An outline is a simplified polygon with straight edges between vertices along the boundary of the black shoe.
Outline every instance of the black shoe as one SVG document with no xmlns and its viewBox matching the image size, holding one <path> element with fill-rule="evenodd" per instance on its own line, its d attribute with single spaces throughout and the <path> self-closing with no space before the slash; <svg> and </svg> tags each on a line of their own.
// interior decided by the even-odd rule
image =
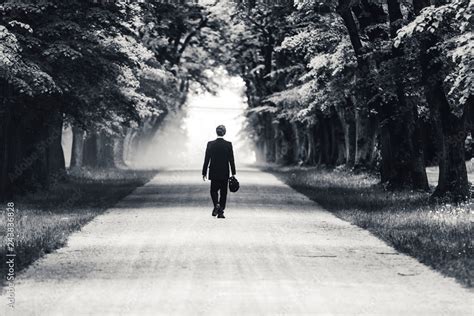
<svg viewBox="0 0 474 316">
<path fill-rule="evenodd" d="M 218 203 L 214 208 L 212 212 L 212 216 L 217 216 L 220 208 L 220 206 Z"/>
<path fill-rule="evenodd" d="M 217 218 L 225 218 L 224 214 L 222 213 L 220 214 L 218 214 Z"/>
</svg>

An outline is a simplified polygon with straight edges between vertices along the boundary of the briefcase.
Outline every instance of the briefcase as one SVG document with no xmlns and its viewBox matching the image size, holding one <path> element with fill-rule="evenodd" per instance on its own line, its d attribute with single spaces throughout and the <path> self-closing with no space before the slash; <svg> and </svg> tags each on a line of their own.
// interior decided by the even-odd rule
<svg viewBox="0 0 474 316">
<path fill-rule="evenodd" d="M 239 190 L 240 186 L 238 180 L 233 176 L 229 178 L 229 190 L 232 192 L 237 192 Z"/>
</svg>

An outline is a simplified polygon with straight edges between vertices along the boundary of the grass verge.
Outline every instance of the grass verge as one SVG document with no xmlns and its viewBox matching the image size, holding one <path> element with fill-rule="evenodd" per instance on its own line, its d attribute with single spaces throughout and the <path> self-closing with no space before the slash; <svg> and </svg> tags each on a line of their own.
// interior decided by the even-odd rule
<svg viewBox="0 0 474 316">
<path fill-rule="evenodd" d="M 40 257 L 61 247 L 65 244 L 69 235 L 78 230 L 96 216 L 102 213 L 130 193 L 137 187 L 146 183 L 155 175 L 156 171 L 114 169 L 110 170 L 94 171 L 87 169 L 70 173 L 65 180 L 52 187 L 49 191 L 39 192 L 15 198 L 11 201 L 6 201 L 3 209 L 6 210 L 6 202 L 14 202 L 16 211 L 15 218 L 15 271 L 19 272 Z M 0 236 L 6 236 L 6 216 L 0 216 Z M 6 258 L 6 238 L 2 238 L 2 246 L 0 250 L 0 258 Z M 7 266 L 3 263 L 0 267 L 0 275 L 6 276 Z M 0 287 L 4 285 L 5 277 L 0 283 Z"/>
<path fill-rule="evenodd" d="M 474 287 L 474 252 L 472 234 L 472 216 L 474 212 L 474 202 L 457 205 L 433 205 L 428 202 L 429 194 L 422 192 L 405 191 L 401 192 L 386 192 L 378 183 L 378 179 L 366 174 L 356 174 L 343 170 L 326 170 L 315 168 L 290 167 L 288 168 L 273 168 L 269 170 L 290 186 L 309 197 L 340 218 L 367 230 L 402 252 L 414 257 L 420 261 L 447 276 L 453 277 L 464 286 L 470 288 Z"/>
</svg>

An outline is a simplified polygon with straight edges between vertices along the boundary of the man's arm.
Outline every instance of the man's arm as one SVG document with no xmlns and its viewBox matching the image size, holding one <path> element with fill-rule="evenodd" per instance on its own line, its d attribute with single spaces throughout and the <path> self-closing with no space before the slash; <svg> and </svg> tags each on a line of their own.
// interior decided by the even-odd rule
<svg viewBox="0 0 474 316">
<path fill-rule="evenodd" d="M 231 168 L 232 175 L 235 175 L 236 173 L 236 171 L 234 157 L 232 143 L 230 143 L 230 152 L 229 161 Z"/>
<path fill-rule="evenodd" d="M 208 142 L 205 154 L 204 165 L 203 163 L 202 174 L 203 178 L 206 177 L 207 173 L 208 166 L 210 161 L 210 145 Z"/>
</svg>

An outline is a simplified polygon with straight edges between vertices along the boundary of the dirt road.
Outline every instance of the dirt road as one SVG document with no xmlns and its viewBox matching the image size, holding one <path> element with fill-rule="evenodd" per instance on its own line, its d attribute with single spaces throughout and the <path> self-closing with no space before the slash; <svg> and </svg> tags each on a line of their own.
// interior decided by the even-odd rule
<svg viewBox="0 0 474 316">
<path fill-rule="evenodd" d="M 16 283 L 16 310 L 12 315 L 194 315 L 312 314 L 323 315 L 472 315 L 473 294 L 450 279 L 445 278 L 413 259 L 399 253 L 366 231 L 338 219 L 269 174 L 250 169 L 238 174 L 243 188 L 236 194 L 230 194 L 225 220 L 212 218 L 208 194 L 208 183 L 203 183 L 198 171 L 168 171 L 160 173 L 157 177 L 70 237 L 67 246 L 41 259 L 23 273 Z M 4 295 L 0 303 L 5 307 Z"/>
</svg>

